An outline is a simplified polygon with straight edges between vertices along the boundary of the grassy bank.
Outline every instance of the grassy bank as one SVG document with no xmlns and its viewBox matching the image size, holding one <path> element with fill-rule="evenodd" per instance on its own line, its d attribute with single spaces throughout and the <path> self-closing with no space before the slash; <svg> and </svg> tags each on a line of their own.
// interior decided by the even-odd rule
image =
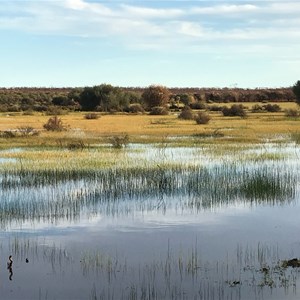
<svg viewBox="0 0 300 300">
<path fill-rule="evenodd" d="M 85 113 L 79 112 L 59 116 L 68 130 L 61 132 L 49 132 L 44 130 L 43 126 L 50 117 L 42 114 L 24 115 L 20 113 L 8 114 L 4 114 L 0 115 L 0 132 L 18 130 L 25 127 L 31 127 L 39 132 L 39 135 L 33 136 L 6 138 L 0 138 L 0 147 L 4 148 L 14 146 L 55 146 L 64 143 L 81 140 L 87 145 L 93 145 L 101 143 L 107 143 L 107 137 L 118 135 L 125 133 L 129 135 L 132 142 L 146 142 L 161 141 L 165 136 L 174 137 L 187 136 L 210 137 L 218 137 L 217 141 L 224 142 L 260 142 L 264 139 L 272 137 L 275 135 L 286 135 L 298 133 L 300 130 L 300 118 L 287 118 L 283 111 L 276 113 L 271 113 L 267 112 L 259 113 L 253 113 L 249 112 L 247 118 L 233 117 L 225 117 L 219 112 L 210 112 L 211 120 L 208 124 L 202 125 L 197 125 L 195 121 L 178 119 L 178 112 L 165 116 L 135 115 L 124 114 L 106 115 L 102 115 L 97 119 L 89 120 L 85 119 Z M 296 103 L 280 103 L 282 110 L 290 108 L 297 108 Z M 246 105 L 250 109 L 253 103 L 250 103 Z"/>
</svg>

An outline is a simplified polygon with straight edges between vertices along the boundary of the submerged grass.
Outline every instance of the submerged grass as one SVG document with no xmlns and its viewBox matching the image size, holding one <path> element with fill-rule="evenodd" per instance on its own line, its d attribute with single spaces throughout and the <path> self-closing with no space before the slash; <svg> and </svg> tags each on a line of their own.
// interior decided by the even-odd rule
<svg viewBox="0 0 300 300">
<path fill-rule="evenodd" d="M 30 272 L 34 278 L 45 276 L 46 280 L 39 281 L 40 289 L 48 288 L 49 299 L 55 297 L 57 291 L 50 288 L 48 282 L 52 280 L 51 273 L 56 277 L 74 276 L 76 271 L 76 279 L 86 283 L 86 293 L 91 287 L 90 299 L 230 299 L 261 299 L 261 293 L 271 295 L 280 292 L 284 294 L 295 293 L 297 284 L 299 280 L 299 267 L 288 266 L 289 258 L 282 254 L 282 250 L 277 245 L 258 242 L 251 246 L 239 244 L 228 253 L 222 251 L 215 257 L 206 256 L 203 252 L 202 243 L 196 241 L 192 244 L 176 246 L 177 242 L 168 240 L 167 244 L 162 245 L 160 249 L 154 249 L 153 256 L 148 256 L 144 259 L 137 259 L 131 255 L 121 254 L 114 254 L 97 246 L 89 250 L 82 248 L 82 252 L 77 252 L 43 238 L 31 237 L 26 239 L 16 235 L 10 239 L 8 245 L 1 248 L 2 252 L 12 254 L 14 259 L 14 276 L 23 273 L 26 265 L 26 272 Z M 67 290 L 75 287 L 69 285 L 63 287 Z M 19 281 L 18 288 L 23 287 Z"/>
<path fill-rule="evenodd" d="M 75 151 L 47 149 L 40 151 L 29 149 L 2 152 L 1 156 L 10 160 L 1 164 L 0 177 L 0 216 L 1 224 L 4 228 L 13 221 L 24 222 L 25 220 L 54 222 L 61 219 L 73 220 L 79 218 L 82 211 L 103 212 L 107 214 L 121 214 L 136 210 L 165 209 L 178 206 L 184 209 L 201 210 L 232 203 L 238 200 L 248 203 L 267 203 L 271 205 L 293 201 L 298 190 L 299 173 L 295 162 L 287 160 L 282 147 L 276 152 L 269 152 L 265 146 L 252 148 L 248 145 L 244 147 L 228 146 L 222 149 L 213 145 L 194 148 L 169 148 L 165 141 L 147 148 L 130 147 L 121 151 L 105 147 L 97 150 L 85 149 L 81 151 Z"/>
<path fill-rule="evenodd" d="M 127 203 L 129 206 L 151 209 L 158 205 L 157 199 L 173 198 L 173 204 L 188 208 L 205 209 L 222 204 L 227 205 L 236 200 L 259 203 L 263 202 L 272 204 L 290 201 L 295 197 L 297 186 L 297 173 L 287 166 L 277 165 L 271 166 L 258 164 L 246 165 L 234 163 L 225 163 L 210 166 L 183 164 L 174 164 L 166 163 L 157 165 L 151 164 L 142 166 L 118 165 L 106 168 L 80 169 L 65 169 L 28 170 L 24 169 L 12 170 L 2 170 L 0 178 L 0 218 L 3 226 L 16 219 L 20 221 L 29 220 L 57 220 L 63 218 L 71 220 L 80 216 L 81 212 L 87 209 L 98 211 L 102 209 L 118 214 L 122 209 L 121 203 Z"/>
<path fill-rule="evenodd" d="M 101 254 L 99 259 L 99 253 L 85 254 L 82 260 L 84 264 L 83 275 L 87 276 L 89 272 L 96 274 L 101 285 L 93 287 L 94 299 L 114 299 L 109 297 L 114 289 L 115 296 L 122 295 L 122 299 L 222 299 L 242 299 L 246 296 L 256 300 L 258 295 L 263 292 L 271 293 L 283 289 L 285 294 L 295 289 L 299 274 L 297 270 L 282 266 L 278 247 L 259 243 L 252 247 L 238 245 L 235 258 L 233 254 L 214 260 L 203 260 L 201 253 L 201 248 L 196 244 L 191 248 L 187 248 L 182 252 L 174 251 L 168 241 L 168 246 L 166 254 L 147 262 L 128 263 L 126 258 L 120 260 L 116 258 L 106 257 Z"/>
</svg>

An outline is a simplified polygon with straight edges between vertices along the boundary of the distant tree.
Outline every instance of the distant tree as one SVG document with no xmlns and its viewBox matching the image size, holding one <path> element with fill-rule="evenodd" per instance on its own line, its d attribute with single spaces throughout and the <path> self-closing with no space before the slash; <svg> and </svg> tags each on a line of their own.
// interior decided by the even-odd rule
<svg viewBox="0 0 300 300">
<path fill-rule="evenodd" d="M 296 97 L 296 101 L 299 106 L 300 106 L 300 80 L 298 80 L 294 85 L 292 89 L 294 94 L 295 94 Z"/>
<path fill-rule="evenodd" d="M 119 89 L 118 87 L 115 87 L 109 84 L 102 84 L 93 88 L 96 96 L 98 100 L 98 105 L 100 110 L 105 111 L 109 111 L 111 107 L 111 106 L 115 106 L 117 105 Z"/>
<path fill-rule="evenodd" d="M 147 88 L 143 91 L 142 98 L 148 109 L 149 108 L 150 109 L 154 107 L 165 107 L 167 104 L 169 100 L 170 93 L 168 89 L 166 87 L 158 85 L 152 85 Z"/>
<path fill-rule="evenodd" d="M 119 87 L 115 87 L 109 84 L 100 84 L 102 85 L 91 87 L 87 87 L 82 91 L 80 95 L 79 102 L 83 110 L 88 111 L 92 111 L 96 109 L 107 112 L 113 110 L 121 110 L 129 104 L 129 99 L 126 95 L 126 93 L 122 91 Z"/>
<path fill-rule="evenodd" d="M 75 102 L 79 102 L 80 98 L 80 96 L 83 90 L 81 89 L 83 88 L 75 88 L 71 90 L 67 95 L 68 99 Z"/>
<path fill-rule="evenodd" d="M 183 94 L 179 95 L 180 99 L 180 103 L 181 102 L 186 106 L 191 104 L 191 103 L 195 102 L 195 100 L 193 96 L 193 95 L 185 93 L 186 94 Z"/>
<path fill-rule="evenodd" d="M 85 87 L 83 91 L 81 93 L 79 99 L 79 104 L 81 105 L 82 109 L 83 110 L 87 111 L 91 111 L 95 109 L 99 104 L 99 100 L 97 96 L 93 87 Z"/>
</svg>

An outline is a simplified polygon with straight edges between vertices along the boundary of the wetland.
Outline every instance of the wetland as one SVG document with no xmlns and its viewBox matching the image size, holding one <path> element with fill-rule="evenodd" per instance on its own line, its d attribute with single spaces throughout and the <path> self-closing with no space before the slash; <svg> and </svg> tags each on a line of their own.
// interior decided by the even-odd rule
<svg viewBox="0 0 300 300">
<path fill-rule="evenodd" d="M 288 138 L 279 142 L 267 141 L 259 143 L 216 144 L 209 142 L 178 146 L 176 140 L 170 138 L 171 142 L 147 143 L 130 143 L 126 148 L 114 149 L 106 144 L 79 150 L 62 149 L 57 147 L 3 149 L 0 154 L 0 193 L 1 233 L 0 292 L 5 299 L 298 299 L 300 279 L 296 260 L 294 265 L 288 262 L 300 258 L 299 220 L 300 206 L 299 202 L 300 148 L 296 142 Z M 12 269 L 5 268 L 10 254 L 13 258 Z"/>
</svg>

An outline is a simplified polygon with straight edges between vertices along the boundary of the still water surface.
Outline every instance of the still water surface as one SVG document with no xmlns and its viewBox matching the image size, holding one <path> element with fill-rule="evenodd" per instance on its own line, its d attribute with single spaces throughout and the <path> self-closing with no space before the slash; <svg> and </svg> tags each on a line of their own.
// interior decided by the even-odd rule
<svg viewBox="0 0 300 300">
<path fill-rule="evenodd" d="M 155 146 L 132 145 L 126 154 L 137 162 L 147 160 L 154 164 L 173 161 L 198 165 L 202 164 L 209 168 L 233 162 L 239 168 L 247 164 L 247 173 L 267 167 L 271 175 L 273 169 L 283 171 L 274 174 L 284 181 L 287 174 L 294 177 L 293 191 L 284 195 L 280 193 L 269 198 L 254 199 L 246 194 L 233 193 L 233 198 L 229 199 L 230 193 L 204 203 L 200 193 L 184 192 L 168 194 L 163 192 L 158 195 L 141 194 L 108 202 L 104 200 L 91 200 L 85 190 L 95 190 L 94 197 L 104 197 L 97 192 L 97 180 L 75 180 L 71 182 L 62 182 L 55 186 L 26 187 L 0 190 L 1 202 L 21 203 L 28 201 L 41 202 L 58 197 L 78 197 L 79 191 L 81 204 L 79 214 L 54 218 L 10 217 L 2 221 L 0 275 L 0 293 L 2 299 L 300 299 L 300 274 L 297 268 L 282 268 L 282 261 L 300 256 L 300 240 L 299 236 L 300 220 L 299 188 L 300 152 L 294 145 L 278 146 L 269 144 L 259 148 L 245 149 L 240 157 L 276 153 L 283 158 L 277 159 L 238 161 L 235 155 L 227 154 L 220 157 L 203 148 L 174 148 L 160 149 Z M 11 271 L 6 265 L 10 253 L 14 259 Z M 17 203 L 13 209 L 19 209 Z"/>
</svg>

